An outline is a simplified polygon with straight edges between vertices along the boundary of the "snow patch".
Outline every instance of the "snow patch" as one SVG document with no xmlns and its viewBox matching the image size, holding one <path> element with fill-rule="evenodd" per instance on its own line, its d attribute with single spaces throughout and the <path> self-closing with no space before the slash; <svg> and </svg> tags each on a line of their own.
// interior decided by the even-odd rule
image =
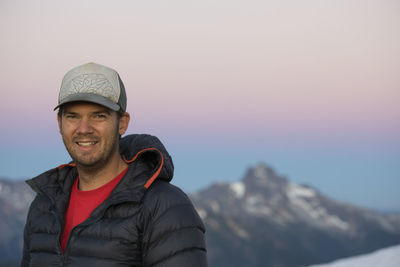
<svg viewBox="0 0 400 267">
<path fill-rule="evenodd" d="M 230 188 L 235 194 L 237 198 L 242 198 L 244 196 L 246 189 L 245 184 L 241 182 L 235 182 L 237 183 L 232 183 L 230 186 Z"/>
<path fill-rule="evenodd" d="M 366 267 L 400 267 L 400 245 L 392 247 L 381 249 L 371 253 L 353 257 L 349 258 L 341 259 L 330 263 L 310 266 L 311 267 L 361 267 L 359 266 Z"/>
<path fill-rule="evenodd" d="M 316 192 L 312 189 L 302 186 L 294 184 L 289 184 L 287 191 L 287 195 L 293 205 L 297 206 L 314 219 L 318 221 L 322 221 L 329 226 L 337 228 L 343 231 L 349 230 L 350 225 L 335 215 L 328 213 L 326 209 L 319 205 L 317 201 L 312 198 L 316 196 Z"/>
<path fill-rule="evenodd" d="M 209 204 L 211 208 L 214 213 L 219 213 L 220 211 L 220 206 L 218 202 L 214 201 L 210 201 Z"/>
<path fill-rule="evenodd" d="M 196 209 L 197 212 L 202 220 L 206 219 L 207 215 L 207 212 L 203 209 Z"/>
<path fill-rule="evenodd" d="M 254 195 L 247 197 L 245 201 L 245 209 L 247 213 L 255 215 L 270 215 L 272 212 L 270 208 L 265 203 L 263 196 L 259 195 Z"/>
<path fill-rule="evenodd" d="M 287 192 L 289 196 L 289 197 L 294 198 L 300 197 L 303 198 L 311 198 L 316 196 L 316 192 L 313 189 L 298 185 L 290 183 L 288 187 L 288 191 Z"/>
<path fill-rule="evenodd" d="M 231 228 L 236 235 L 244 239 L 248 239 L 250 235 L 249 236 L 248 232 L 241 227 L 237 223 L 230 219 L 227 219 L 226 221 L 227 225 Z"/>
<path fill-rule="evenodd" d="M 262 195 L 256 194 L 257 195 L 252 195 L 246 198 L 246 203 L 250 205 L 250 206 L 254 206 L 258 204 L 263 202 L 264 199 Z"/>
</svg>

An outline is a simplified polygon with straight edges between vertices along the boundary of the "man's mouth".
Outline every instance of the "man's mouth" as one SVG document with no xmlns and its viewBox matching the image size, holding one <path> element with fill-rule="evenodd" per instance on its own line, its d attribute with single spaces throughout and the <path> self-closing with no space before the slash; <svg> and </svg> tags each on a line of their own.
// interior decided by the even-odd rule
<svg viewBox="0 0 400 267">
<path fill-rule="evenodd" d="M 79 141 L 75 143 L 78 144 L 80 146 L 86 147 L 89 146 L 94 145 L 98 142 L 94 141 Z"/>
</svg>

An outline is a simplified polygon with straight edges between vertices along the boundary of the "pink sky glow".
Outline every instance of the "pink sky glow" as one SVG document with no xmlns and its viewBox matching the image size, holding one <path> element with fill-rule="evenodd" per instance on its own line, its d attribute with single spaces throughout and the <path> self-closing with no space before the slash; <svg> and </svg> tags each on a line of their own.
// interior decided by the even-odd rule
<svg viewBox="0 0 400 267">
<path fill-rule="evenodd" d="M 340 146 L 347 151 L 373 148 L 393 154 L 400 146 L 400 33 L 400 3 L 396 0 L 349 0 L 327 1 L 314 0 L 300 1 L 293 0 L 249 1 L 231 0 L 173 1 L 89 0 L 85 1 L 21 0 L 3 0 L 0 4 L 0 88 L 1 92 L 0 119 L 0 146 L 5 149 L 0 157 L 8 160 L 8 153 L 21 153 L 12 149 L 22 145 L 37 146 L 44 150 L 60 142 L 54 111 L 62 76 L 71 68 L 91 61 L 115 68 L 120 74 L 127 88 L 128 110 L 134 117 L 128 133 L 145 132 L 160 135 L 179 143 L 185 140 L 201 148 L 238 145 L 264 148 L 268 144 L 276 144 L 276 148 L 293 146 L 331 148 Z M 0 170 L 8 168 L 9 163 L 3 163 Z"/>
</svg>

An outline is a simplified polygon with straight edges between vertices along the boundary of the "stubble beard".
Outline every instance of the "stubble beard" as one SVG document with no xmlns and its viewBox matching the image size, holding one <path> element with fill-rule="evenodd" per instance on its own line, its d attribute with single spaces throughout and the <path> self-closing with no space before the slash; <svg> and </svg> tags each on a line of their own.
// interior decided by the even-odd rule
<svg viewBox="0 0 400 267">
<path fill-rule="evenodd" d="M 118 128 L 119 130 L 118 124 L 112 138 L 112 144 L 106 145 L 103 148 L 104 150 L 96 152 L 100 155 L 95 155 L 90 157 L 86 159 L 85 156 L 78 156 L 72 147 L 74 144 L 68 145 L 69 142 L 65 140 L 64 136 L 62 136 L 63 142 L 67 151 L 75 164 L 79 168 L 86 171 L 84 172 L 90 172 L 94 173 L 100 171 L 107 166 L 113 156 L 118 148 L 119 144 L 119 135 Z M 98 140 L 100 138 L 94 138 Z"/>
</svg>

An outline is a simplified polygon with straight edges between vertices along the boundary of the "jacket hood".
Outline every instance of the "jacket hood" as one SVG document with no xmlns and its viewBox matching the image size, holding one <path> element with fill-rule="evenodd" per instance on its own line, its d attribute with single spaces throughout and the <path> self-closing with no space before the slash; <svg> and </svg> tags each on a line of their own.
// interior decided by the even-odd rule
<svg viewBox="0 0 400 267">
<path fill-rule="evenodd" d="M 120 153 L 124 159 L 128 162 L 132 161 L 141 153 L 142 153 L 141 157 L 146 157 L 146 160 L 150 161 L 154 163 L 154 168 L 158 168 L 162 163 L 162 167 L 158 179 L 162 179 L 167 181 L 171 181 L 173 177 L 174 167 L 173 162 L 171 157 L 164 146 L 158 138 L 154 136 L 146 134 L 132 134 L 126 136 L 121 139 L 119 144 L 120 148 Z"/>
<path fill-rule="evenodd" d="M 139 158 L 142 163 L 147 165 L 150 169 L 148 170 L 154 175 L 147 181 L 144 182 L 147 189 L 155 179 L 161 179 L 169 182 L 172 180 L 174 167 L 173 162 L 171 157 L 163 145 L 157 137 L 145 134 L 134 134 L 125 136 L 121 139 L 119 144 L 120 148 L 120 154 L 128 164 Z M 59 192 L 56 185 L 59 184 L 63 189 L 62 191 L 67 193 L 69 192 L 75 177 L 78 175 L 74 162 L 71 162 L 45 172 L 32 179 L 26 181 L 32 188 L 35 192 L 44 191 L 48 192 L 48 195 L 56 196 Z M 72 177 L 72 179 L 67 179 L 67 177 Z"/>
</svg>

